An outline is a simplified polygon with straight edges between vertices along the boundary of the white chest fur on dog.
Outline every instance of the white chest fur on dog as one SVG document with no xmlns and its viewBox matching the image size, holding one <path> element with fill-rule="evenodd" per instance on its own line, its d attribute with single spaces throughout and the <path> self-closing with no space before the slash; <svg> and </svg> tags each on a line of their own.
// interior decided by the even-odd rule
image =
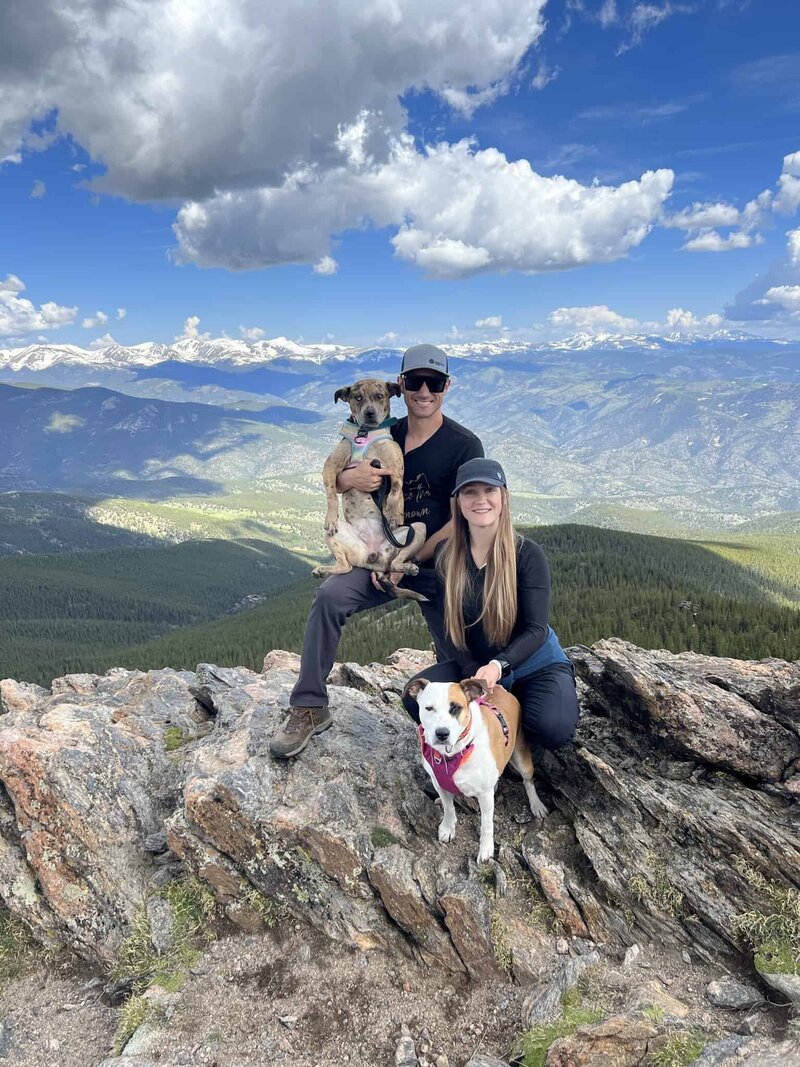
<svg viewBox="0 0 800 1067">
<path fill-rule="evenodd" d="M 436 788 L 443 805 L 443 818 L 439 828 L 439 841 L 448 842 L 455 837 L 456 819 L 453 797 L 459 793 L 478 799 L 481 815 L 481 829 L 478 862 L 484 862 L 494 858 L 494 794 L 497 782 L 508 762 L 521 774 L 531 810 L 535 817 L 543 818 L 547 813 L 533 786 L 533 764 L 528 745 L 520 728 L 520 707 L 515 697 L 499 686 L 494 689 L 489 703 L 479 703 L 485 692 L 485 685 L 480 679 L 467 679 L 461 682 L 431 682 L 423 678 L 410 683 L 407 692 L 418 701 L 423 763 Z"/>
</svg>

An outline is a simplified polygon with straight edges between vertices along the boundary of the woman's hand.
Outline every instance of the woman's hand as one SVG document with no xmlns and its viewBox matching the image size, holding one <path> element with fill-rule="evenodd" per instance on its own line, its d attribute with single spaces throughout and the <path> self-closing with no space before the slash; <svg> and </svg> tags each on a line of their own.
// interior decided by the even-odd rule
<svg viewBox="0 0 800 1067">
<path fill-rule="evenodd" d="M 490 693 L 500 680 L 501 672 L 499 665 L 493 661 L 479 668 L 475 674 L 475 678 L 483 680 L 486 684 Z"/>
</svg>

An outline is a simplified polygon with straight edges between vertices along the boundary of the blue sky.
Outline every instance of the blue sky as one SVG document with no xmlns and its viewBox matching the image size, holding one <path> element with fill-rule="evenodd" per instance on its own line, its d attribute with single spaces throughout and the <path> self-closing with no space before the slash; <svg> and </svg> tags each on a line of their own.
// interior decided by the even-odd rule
<svg viewBox="0 0 800 1067">
<path fill-rule="evenodd" d="M 32 0 L 29 16 L 1 32 L 15 61 L 1 65 L 0 146 L 3 226 L 0 230 L 0 346 L 46 340 L 76 343 L 170 341 L 187 331 L 366 344 L 494 338 L 548 339 L 576 332 L 732 328 L 770 336 L 800 337 L 800 50 L 800 7 L 786 2 L 579 0 L 542 3 L 400 0 L 383 20 L 383 3 L 368 20 L 352 0 L 333 0 L 322 9 L 304 0 L 276 3 L 255 27 L 250 6 L 233 0 L 193 0 L 194 21 L 172 0 L 109 0 L 102 18 L 93 0 Z"/>
</svg>

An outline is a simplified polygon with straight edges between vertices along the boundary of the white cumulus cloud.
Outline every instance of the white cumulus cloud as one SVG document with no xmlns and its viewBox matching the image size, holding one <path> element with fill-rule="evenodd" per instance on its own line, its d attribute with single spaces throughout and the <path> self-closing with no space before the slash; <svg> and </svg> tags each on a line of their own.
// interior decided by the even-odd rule
<svg viewBox="0 0 800 1067">
<path fill-rule="evenodd" d="M 35 180 L 30 193 L 30 197 L 34 199 L 42 199 L 46 194 L 46 185 L 44 181 L 40 180 Z"/>
<path fill-rule="evenodd" d="M 253 184 L 277 185 L 295 161 L 325 168 L 337 157 L 337 132 L 364 111 L 382 116 L 384 132 L 371 145 L 376 157 L 386 153 L 386 135 L 402 132 L 406 117 L 399 100 L 406 92 L 429 89 L 443 97 L 461 94 L 469 107 L 507 80 L 544 30 L 544 0 L 394 0 L 365 4 L 359 0 L 275 0 L 267 7 L 244 0 L 28 0 L 24 16 L 5 23 L 3 54 L 15 59 L 0 66 L 0 156 L 17 151 L 32 120 L 56 111 L 58 127 L 108 168 L 99 186 L 134 199 L 203 198 L 220 189 L 239 189 Z"/>
<path fill-rule="evenodd" d="M 116 308 L 116 317 L 118 321 L 125 319 L 127 315 L 127 309 L 123 308 Z"/>
<path fill-rule="evenodd" d="M 748 248 L 755 244 L 763 243 L 763 237 L 759 234 L 752 234 L 740 231 L 734 232 L 724 237 L 714 230 L 710 230 L 686 241 L 682 247 L 684 251 L 705 252 L 724 252 L 739 249 Z"/>
<path fill-rule="evenodd" d="M 0 281 L 0 336 L 9 337 L 23 337 L 31 332 L 57 329 L 73 323 L 78 311 L 77 307 L 62 306 L 50 301 L 43 303 L 38 309 L 29 299 L 19 296 L 26 288 L 23 282 L 15 275 L 9 274 L 4 281 Z"/>
<path fill-rule="evenodd" d="M 475 325 L 477 328 L 498 329 L 502 327 L 502 316 L 490 316 L 475 321 Z"/>
<path fill-rule="evenodd" d="M 774 209 L 779 212 L 792 215 L 800 206 L 800 151 L 784 156 L 782 172 L 778 180 L 778 190 L 774 202 Z"/>
<path fill-rule="evenodd" d="M 265 335 L 265 331 L 259 327 L 246 327 L 240 325 L 239 329 L 241 336 L 245 338 L 246 340 L 254 342 L 263 339 Z"/>
<path fill-rule="evenodd" d="M 324 255 L 319 261 L 314 264 L 313 269 L 315 273 L 322 275 L 332 275 L 337 273 L 339 265 L 337 261 L 329 255 Z"/>
<path fill-rule="evenodd" d="M 784 309 L 791 312 L 800 312 L 800 285 L 782 285 L 769 288 L 766 292 L 763 300 L 768 303 L 778 304 Z"/>
<path fill-rule="evenodd" d="M 394 345 L 399 339 L 399 335 L 393 331 L 388 331 L 376 340 L 378 344 Z"/>
<path fill-rule="evenodd" d="M 175 337 L 175 341 L 188 340 L 206 340 L 210 339 L 210 333 L 201 333 L 199 330 L 200 316 L 188 316 L 184 322 L 184 329 L 182 334 Z"/>
<path fill-rule="evenodd" d="M 402 97 L 412 91 L 431 91 L 466 115 L 509 91 L 526 74 L 521 60 L 543 34 L 545 0 L 386 0 L 366 5 L 358 0 L 275 0 L 268 9 L 244 0 L 29 0 L 25 18 L 10 21 L 3 47 L 16 63 L 0 65 L 0 156 L 17 152 L 35 119 L 55 114 L 58 133 L 69 136 L 106 169 L 91 181 L 93 188 L 141 201 L 184 200 L 176 225 L 179 258 L 204 266 L 218 265 L 237 270 L 286 263 L 307 263 L 320 273 L 334 273 L 331 236 L 365 224 L 392 228 L 395 254 L 437 277 L 458 277 L 485 271 L 552 271 L 617 259 L 641 242 L 660 217 L 674 178 L 670 170 L 651 171 L 617 186 L 590 185 L 538 175 L 524 159 L 512 162 L 494 149 L 478 151 L 467 142 L 418 149 L 408 132 Z M 533 82 L 543 85 L 556 74 L 543 62 Z M 634 17 L 643 27 L 661 17 L 641 12 Z M 605 3 L 603 21 L 614 21 L 615 5 Z"/>
<path fill-rule="evenodd" d="M 93 340 L 88 347 L 92 350 L 100 350 L 115 345 L 116 341 L 109 332 Z"/>
<path fill-rule="evenodd" d="M 82 322 L 82 327 L 86 329 L 93 329 L 108 324 L 108 315 L 99 309 L 93 317 L 85 317 Z"/>
<path fill-rule="evenodd" d="M 799 228 L 788 233 L 788 251 L 790 263 L 796 266 L 800 266 L 800 228 Z"/>
<path fill-rule="evenodd" d="M 542 177 L 524 160 L 510 162 L 497 149 L 476 150 L 469 141 L 433 146 L 420 154 L 409 135 L 396 141 L 389 161 L 354 170 L 344 165 L 324 173 L 302 171 L 291 174 L 281 187 L 222 194 L 206 201 L 187 204 L 181 209 L 175 228 L 182 259 L 204 266 L 223 266 L 236 270 L 287 262 L 314 263 L 327 254 L 328 236 L 371 220 L 375 226 L 397 228 L 392 241 L 397 255 L 436 277 L 453 278 L 489 271 L 551 271 L 618 259 L 640 243 L 658 220 L 673 183 L 673 171 L 646 172 L 641 178 L 618 186 L 586 185 L 560 176 Z"/>
<path fill-rule="evenodd" d="M 548 317 L 550 325 L 559 329 L 575 330 L 596 333 L 627 331 L 638 329 L 640 325 L 638 320 L 622 316 L 605 305 L 594 305 L 590 306 L 560 307 L 551 312 Z"/>
<path fill-rule="evenodd" d="M 688 333 L 708 329 L 718 329 L 724 324 L 724 317 L 716 313 L 701 317 L 697 317 L 693 312 L 680 308 L 675 308 L 667 312 L 665 325 L 668 330 Z"/>
</svg>

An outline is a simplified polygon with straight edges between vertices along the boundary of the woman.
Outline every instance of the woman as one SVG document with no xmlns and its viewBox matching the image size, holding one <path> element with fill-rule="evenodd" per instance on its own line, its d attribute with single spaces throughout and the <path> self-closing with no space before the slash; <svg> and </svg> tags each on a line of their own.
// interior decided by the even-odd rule
<svg viewBox="0 0 800 1067">
<path fill-rule="evenodd" d="M 449 659 L 419 673 L 431 681 L 457 681 L 471 676 L 483 679 L 490 690 L 500 682 L 517 697 L 521 705 L 522 727 L 529 744 L 555 749 L 567 744 L 574 735 L 579 715 L 573 668 L 548 623 L 550 596 L 550 571 L 541 547 L 513 531 L 506 478 L 500 464 L 478 457 L 459 466 L 451 501 L 453 532 L 449 540 L 437 549 L 436 562 L 440 601 L 443 607 Z M 419 722 L 417 702 L 406 693 L 402 699 L 408 713 Z"/>
</svg>

